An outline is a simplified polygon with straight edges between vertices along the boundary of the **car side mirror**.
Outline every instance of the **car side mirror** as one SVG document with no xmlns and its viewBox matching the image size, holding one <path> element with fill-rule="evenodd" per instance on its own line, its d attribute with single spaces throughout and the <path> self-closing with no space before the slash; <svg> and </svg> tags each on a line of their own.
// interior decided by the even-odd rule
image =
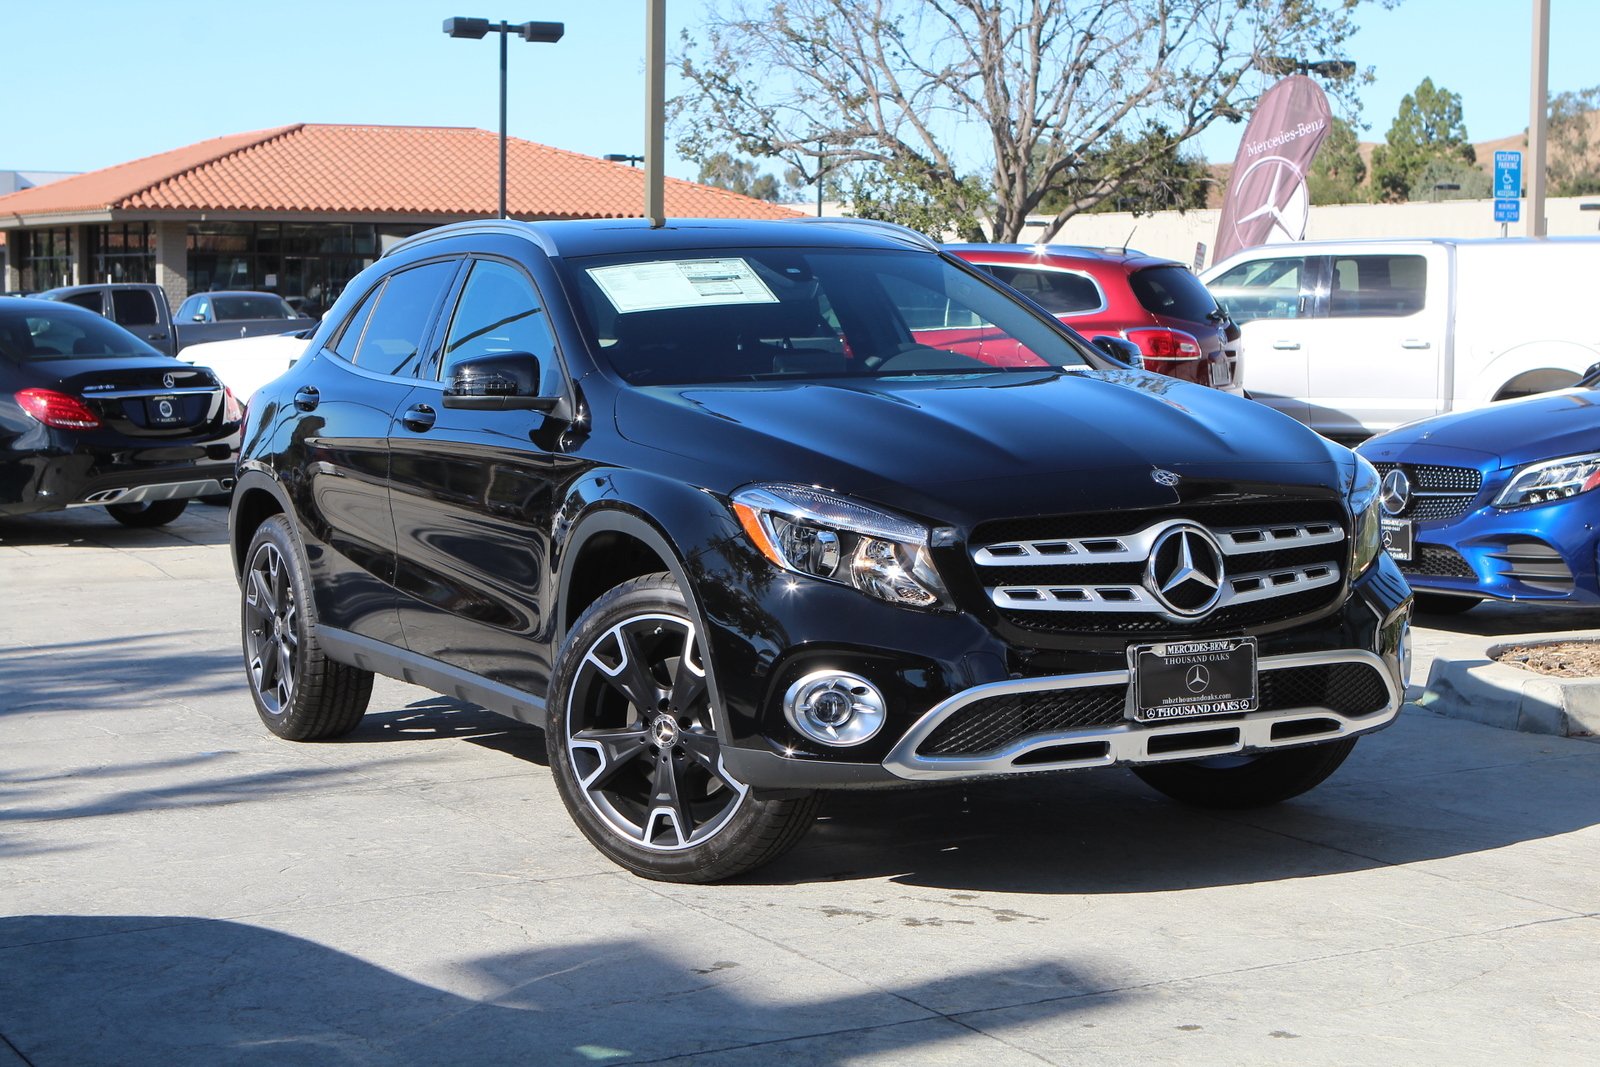
<svg viewBox="0 0 1600 1067">
<path fill-rule="evenodd" d="M 444 407 L 474 410 L 521 410 L 552 411 L 560 403 L 561 397 L 540 395 L 541 371 L 538 357 L 526 352 L 514 352 L 479 357 L 459 362 L 452 367 L 443 398 Z"/>
<path fill-rule="evenodd" d="M 192 316 L 192 321 L 198 323 L 203 323 L 207 320 L 204 314 L 196 314 Z"/>
<path fill-rule="evenodd" d="M 1109 335 L 1097 335 L 1092 340 L 1092 344 L 1104 354 L 1119 363 L 1138 369 L 1144 369 L 1143 354 L 1136 344 L 1123 338 Z"/>
</svg>

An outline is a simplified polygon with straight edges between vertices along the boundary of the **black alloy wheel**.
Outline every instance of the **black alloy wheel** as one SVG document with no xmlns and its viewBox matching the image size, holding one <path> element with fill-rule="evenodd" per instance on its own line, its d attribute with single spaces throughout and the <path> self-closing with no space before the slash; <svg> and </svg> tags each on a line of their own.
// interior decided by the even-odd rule
<svg viewBox="0 0 1600 1067">
<path fill-rule="evenodd" d="M 317 643 L 314 605 L 293 533 L 282 514 L 267 519 L 257 531 L 248 550 L 243 578 L 241 624 L 245 667 L 251 694 L 261 719 L 274 734 L 290 740 L 307 741 L 337 737 L 354 729 L 364 716 L 373 683 L 373 673 L 329 659 Z"/>
<path fill-rule="evenodd" d="M 594 604 L 574 628 L 556 663 L 547 739 L 561 794 L 578 826 L 601 851 L 638 874 L 664 880 L 702 882 L 721 880 L 769 861 L 795 843 L 814 819 L 816 796 L 761 801 L 724 769 L 699 634 L 681 593 L 668 575 L 652 575 L 620 585 Z"/>
</svg>

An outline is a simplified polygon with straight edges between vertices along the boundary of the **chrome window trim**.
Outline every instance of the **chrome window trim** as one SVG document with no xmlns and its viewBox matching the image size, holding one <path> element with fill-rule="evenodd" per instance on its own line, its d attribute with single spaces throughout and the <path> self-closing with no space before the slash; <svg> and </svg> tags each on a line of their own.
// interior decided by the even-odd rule
<svg viewBox="0 0 1600 1067">
<path fill-rule="evenodd" d="M 1135 723 L 1029 735 L 997 752 L 978 757 L 922 756 L 915 750 L 951 715 L 980 700 L 998 696 L 1129 683 L 1130 673 L 1125 669 L 1084 674 L 1004 681 L 971 687 L 942 701 L 919 718 L 884 759 L 883 766 L 898 777 L 910 780 L 937 780 L 1191 759 L 1256 750 L 1268 750 L 1334 740 L 1371 731 L 1393 722 L 1404 698 L 1384 660 L 1372 651 L 1351 649 L 1262 657 L 1257 668 L 1261 674 L 1298 667 L 1360 662 L 1377 669 L 1389 698 L 1384 707 L 1365 715 L 1353 716 L 1316 706 L 1251 712 L 1241 716 L 1216 716 L 1153 724 Z M 1224 729 L 1238 730 L 1238 740 L 1226 745 L 1154 754 L 1149 753 L 1150 739 Z M 1016 760 L 1038 749 L 1076 744 L 1104 744 L 1103 754 L 1087 758 L 1016 765 Z M 1303 720 L 1333 720 L 1335 729 L 1278 740 L 1271 737 L 1274 725 Z"/>
</svg>

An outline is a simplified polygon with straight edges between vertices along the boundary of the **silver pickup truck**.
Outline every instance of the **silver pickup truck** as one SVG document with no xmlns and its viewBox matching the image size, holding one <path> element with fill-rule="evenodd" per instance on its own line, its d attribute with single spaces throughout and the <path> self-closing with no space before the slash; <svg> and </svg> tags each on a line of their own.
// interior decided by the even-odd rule
<svg viewBox="0 0 1600 1067">
<path fill-rule="evenodd" d="M 175 355 L 188 346 L 217 340 L 277 334 L 298 330 L 315 323 L 297 313 L 275 294 L 250 292 L 208 293 L 195 295 L 184 302 L 177 317 L 171 313 L 165 291 L 158 285 L 143 283 L 106 283 L 55 288 L 37 295 L 41 298 L 71 303 L 102 314 L 166 354 Z M 245 317 L 233 317 L 235 308 Z"/>
</svg>

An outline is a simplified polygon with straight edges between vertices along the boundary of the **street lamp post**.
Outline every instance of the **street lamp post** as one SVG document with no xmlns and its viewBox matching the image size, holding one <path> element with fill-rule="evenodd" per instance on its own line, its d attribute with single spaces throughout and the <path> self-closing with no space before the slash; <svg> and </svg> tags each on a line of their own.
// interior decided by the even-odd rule
<svg viewBox="0 0 1600 1067">
<path fill-rule="evenodd" d="M 499 150 L 499 217 L 508 218 L 507 199 L 507 42 L 509 35 L 516 34 L 531 43 L 556 43 L 564 36 L 564 24 L 556 22 L 527 22 L 513 25 L 505 21 L 495 23 L 483 18 L 456 18 L 444 19 L 443 32 L 452 38 L 467 39 L 481 39 L 490 32 L 499 33 L 499 109 L 500 127 Z"/>
</svg>

